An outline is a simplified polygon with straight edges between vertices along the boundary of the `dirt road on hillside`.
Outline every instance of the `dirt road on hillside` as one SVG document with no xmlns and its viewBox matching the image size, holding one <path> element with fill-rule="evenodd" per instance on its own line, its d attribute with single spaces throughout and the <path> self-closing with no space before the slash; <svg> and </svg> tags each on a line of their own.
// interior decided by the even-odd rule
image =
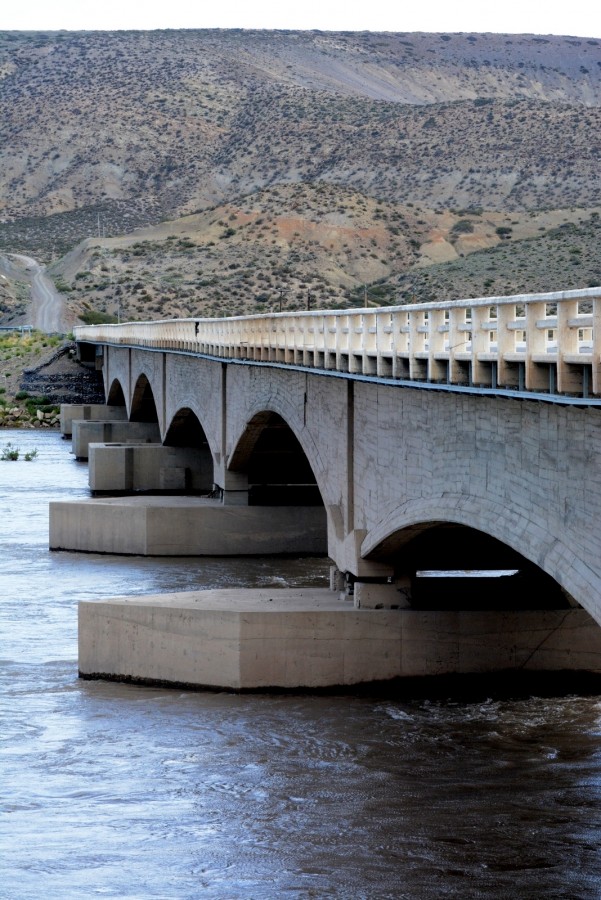
<svg viewBox="0 0 601 900">
<path fill-rule="evenodd" d="M 41 331 L 48 333 L 65 333 L 70 329 L 66 319 L 66 307 L 63 297 L 56 289 L 52 281 L 45 273 L 45 268 L 39 264 L 32 258 L 18 254 L 11 254 L 11 260 L 15 260 L 10 273 L 15 278 L 15 269 L 18 269 L 18 277 L 29 282 L 31 289 L 31 300 L 26 323 Z"/>
</svg>

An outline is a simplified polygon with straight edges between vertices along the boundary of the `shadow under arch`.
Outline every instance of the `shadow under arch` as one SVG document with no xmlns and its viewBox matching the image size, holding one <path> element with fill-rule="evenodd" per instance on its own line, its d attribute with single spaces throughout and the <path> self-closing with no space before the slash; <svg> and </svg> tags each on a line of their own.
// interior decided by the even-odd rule
<svg viewBox="0 0 601 900">
<path fill-rule="evenodd" d="M 107 394 L 107 405 L 112 406 L 121 406 L 126 407 L 126 402 L 124 392 L 121 384 L 118 379 L 114 379 Z"/>
<path fill-rule="evenodd" d="M 420 523 L 393 533 L 369 554 L 369 558 L 385 562 L 394 569 L 394 582 L 416 610 L 517 610 L 566 609 L 577 605 L 552 577 L 513 548 L 494 537 L 466 525 L 446 521 Z"/>
<path fill-rule="evenodd" d="M 146 375 L 142 374 L 138 377 L 132 398 L 130 417 L 130 421 L 135 422 L 154 422 L 158 423 L 158 414 L 153 392 L 149 381 Z"/>
<path fill-rule="evenodd" d="M 187 449 L 186 459 L 182 458 L 182 462 L 186 462 L 185 471 L 185 481 L 186 491 L 206 493 L 211 492 L 214 486 L 214 462 L 212 452 L 204 430 L 196 414 L 189 407 L 183 407 L 176 412 L 171 421 L 164 442 L 164 446 L 183 449 Z"/>
<path fill-rule="evenodd" d="M 282 416 L 272 411 L 263 411 L 254 415 L 247 424 L 227 467 L 232 471 L 246 473 L 248 478 L 249 496 L 249 505 L 264 506 L 323 506 L 323 499 L 311 465 L 297 437 Z"/>
</svg>

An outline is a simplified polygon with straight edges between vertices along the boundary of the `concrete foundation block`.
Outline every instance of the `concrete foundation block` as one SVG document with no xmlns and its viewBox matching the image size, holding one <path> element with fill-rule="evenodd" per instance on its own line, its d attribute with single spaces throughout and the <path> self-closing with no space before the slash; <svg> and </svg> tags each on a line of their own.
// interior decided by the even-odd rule
<svg viewBox="0 0 601 900">
<path fill-rule="evenodd" d="M 146 682 L 178 683 L 191 686 L 238 689 L 318 687 L 360 683 L 367 680 L 387 680 L 395 675 L 399 667 L 399 621 L 369 623 L 369 613 L 358 613 L 326 589 L 277 590 L 221 590 L 79 603 L 79 671 L 85 677 L 109 677 Z M 380 652 L 369 654 L 369 665 L 359 647 L 370 640 L 369 631 Z M 345 628 L 341 628 L 340 615 L 345 616 Z"/>
<path fill-rule="evenodd" d="M 409 603 L 405 594 L 400 592 L 395 583 L 368 583 L 356 581 L 354 585 L 354 604 L 356 608 L 371 609 L 394 609 L 408 607 Z"/>
<path fill-rule="evenodd" d="M 91 443 L 88 448 L 89 458 L 89 484 L 92 492 L 165 491 L 210 491 L 212 487 L 212 466 L 200 449 L 189 447 L 173 447 L 156 444 L 99 444 Z"/>
<path fill-rule="evenodd" d="M 102 553 L 159 556 L 239 556 L 294 553 L 325 554 L 327 550 L 325 512 L 322 507 L 225 507 L 217 500 L 195 497 L 130 496 L 50 503 L 50 549 Z"/>
<path fill-rule="evenodd" d="M 125 406 L 113 406 L 98 404 L 62 404 L 60 408 L 60 421 L 61 433 L 66 436 L 72 435 L 72 424 L 74 420 L 96 421 L 121 420 L 127 420 L 127 412 Z"/>
<path fill-rule="evenodd" d="M 158 423 L 140 422 L 131 422 L 119 420 L 105 421 L 95 421 L 73 420 L 72 425 L 72 451 L 77 459 L 87 459 L 89 455 L 89 444 L 94 443 L 155 443 L 160 444 L 161 438 Z"/>
<path fill-rule="evenodd" d="M 336 566 L 331 566 L 329 571 L 330 579 L 330 589 L 331 591 L 340 593 L 345 591 L 346 583 L 345 574 L 339 570 Z"/>
<path fill-rule="evenodd" d="M 601 630 L 584 610 L 505 612 L 453 612 L 355 609 L 326 589 L 218 590 L 80 602 L 79 607 L 79 668 L 81 676 L 239 690 L 332 687 L 409 677 L 519 670 L 601 672 Z"/>
</svg>

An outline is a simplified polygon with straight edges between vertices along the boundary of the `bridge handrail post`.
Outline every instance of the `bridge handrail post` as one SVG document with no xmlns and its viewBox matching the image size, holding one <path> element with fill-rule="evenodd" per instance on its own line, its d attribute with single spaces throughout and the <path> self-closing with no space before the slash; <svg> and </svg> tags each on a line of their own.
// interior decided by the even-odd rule
<svg viewBox="0 0 601 900">
<path fill-rule="evenodd" d="M 516 362 L 507 358 L 516 353 L 516 332 L 515 327 L 509 328 L 510 325 L 515 326 L 516 320 L 516 303 L 511 304 L 497 304 L 497 382 L 499 386 L 508 387 L 517 387 L 519 383 L 519 375 Z"/>
<path fill-rule="evenodd" d="M 354 312 L 349 317 L 349 336 L 348 371 L 351 373 L 363 373 L 363 368 L 362 362 L 364 349 L 363 342 L 364 318 L 362 313 Z"/>
<path fill-rule="evenodd" d="M 411 310 L 409 313 L 409 346 L 410 350 L 409 363 L 409 376 L 410 380 L 423 380 L 423 357 L 426 352 L 426 341 L 428 326 L 425 309 Z"/>
<path fill-rule="evenodd" d="M 375 316 L 376 330 L 375 340 L 377 357 L 376 368 L 376 372 L 379 377 L 390 377 L 392 373 L 393 326 L 392 323 L 392 314 L 388 311 L 379 311 Z"/>
<path fill-rule="evenodd" d="M 453 384 L 468 384 L 469 375 L 464 364 L 457 356 L 461 353 L 465 355 L 467 346 L 470 340 L 470 334 L 467 328 L 467 312 L 466 307 L 454 307 L 449 310 L 449 382 Z"/>
<path fill-rule="evenodd" d="M 348 371 L 349 367 L 350 341 L 350 318 L 348 314 L 344 314 L 336 317 L 336 369 L 339 371 Z"/>
<path fill-rule="evenodd" d="M 592 393 L 596 395 L 601 394 L 601 293 L 592 298 L 592 389 Z"/>
<path fill-rule="evenodd" d="M 487 326 L 490 320 L 490 307 L 481 306 L 472 308 L 471 371 L 471 384 L 491 387 L 491 367 L 480 359 L 480 354 L 488 354 L 490 350 L 489 330 Z"/>
<path fill-rule="evenodd" d="M 403 377 L 404 369 L 408 367 L 408 363 L 410 335 L 409 314 L 408 310 L 397 310 L 392 312 L 392 351 L 393 349 L 392 372 L 393 378 L 399 378 Z"/>
<path fill-rule="evenodd" d="M 578 318 L 578 299 L 558 301 L 557 308 L 557 375 L 556 384 L 558 393 L 580 393 L 582 389 L 582 370 L 571 365 L 566 360 L 566 356 L 574 356 L 579 354 L 578 339 L 578 326 L 571 325 L 570 320 Z"/>
<path fill-rule="evenodd" d="M 547 390 L 549 386 L 549 380 L 548 373 L 534 360 L 535 356 L 546 355 L 546 336 L 544 328 L 539 328 L 537 323 L 546 318 L 547 305 L 543 300 L 526 303 L 526 342 L 525 365 L 525 387 L 527 391 Z"/>
<path fill-rule="evenodd" d="M 228 340 L 233 348 L 232 358 L 240 359 L 244 358 L 246 353 L 246 338 L 245 321 L 238 319 L 231 319 L 228 330 Z"/>
<path fill-rule="evenodd" d="M 375 311 L 362 313 L 362 368 L 363 374 L 373 375 L 377 374 L 378 359 L 377 338 L 377 315 Z"/>
<path fill-rule="evenodd" d="M 446 323 L 445 309 L 431 309 L 429 319 L 429 327 L 428 348 L 429 352 L 428 361 L 428 370 L 427 375 L 428 381 L 435 382 L 446 381 L 448 377 L 448 357 L 445 361 L 443 357 L 447 355 L 445 349 L 445 340 L 448 329 Z"/>
<path fill-rule="evenodd" d="M 325 313 L 318 313 L 313 316 L 314 340 L 315 353 L 323 354 L 325 351 L 325 345 L 327 317 Z"/>
</svg>

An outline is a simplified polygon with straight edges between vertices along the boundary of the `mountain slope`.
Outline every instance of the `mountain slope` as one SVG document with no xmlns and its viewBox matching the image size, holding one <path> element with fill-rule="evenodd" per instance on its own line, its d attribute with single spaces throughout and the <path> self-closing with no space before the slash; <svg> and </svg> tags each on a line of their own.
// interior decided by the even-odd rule
<svg viewBox="0 0 601 900">
<path fill-rule="evenodd" d="M 0 254 L 24 253 L 48 264 L 74 315 L 139 317 L 245 312 L 268 308 L 384 302 L 511 290 L 539 290 L 590 284 L 600 270 L 596 217 L 601 208 L 601 39 L 477 34 L 385 34 L 217 30 L 95 33 L 0 33 Z M 0 287 L 0 320 L 26 321 L 23 281 L 12 277 L 9 258 Z"/>
<path fill-rule="evenodd" d="M 172 215 L 224 201 L 278 181 L 320 180 L 349 185 L 374 197 L 441 205 L 481 204 L 489 208 L 525 209 L 532 206 L 593 205 L 600 200 L 599 172 L 601 84 L 601 40 L 503 35 L 347 34 L 307 32 L 183 31 L 179 32 L 7 34 L 0 36 L 1 215 L 5 218 L 70 210 L 101 202 L 143 198 L 149 206 Z"/>
</svg>

